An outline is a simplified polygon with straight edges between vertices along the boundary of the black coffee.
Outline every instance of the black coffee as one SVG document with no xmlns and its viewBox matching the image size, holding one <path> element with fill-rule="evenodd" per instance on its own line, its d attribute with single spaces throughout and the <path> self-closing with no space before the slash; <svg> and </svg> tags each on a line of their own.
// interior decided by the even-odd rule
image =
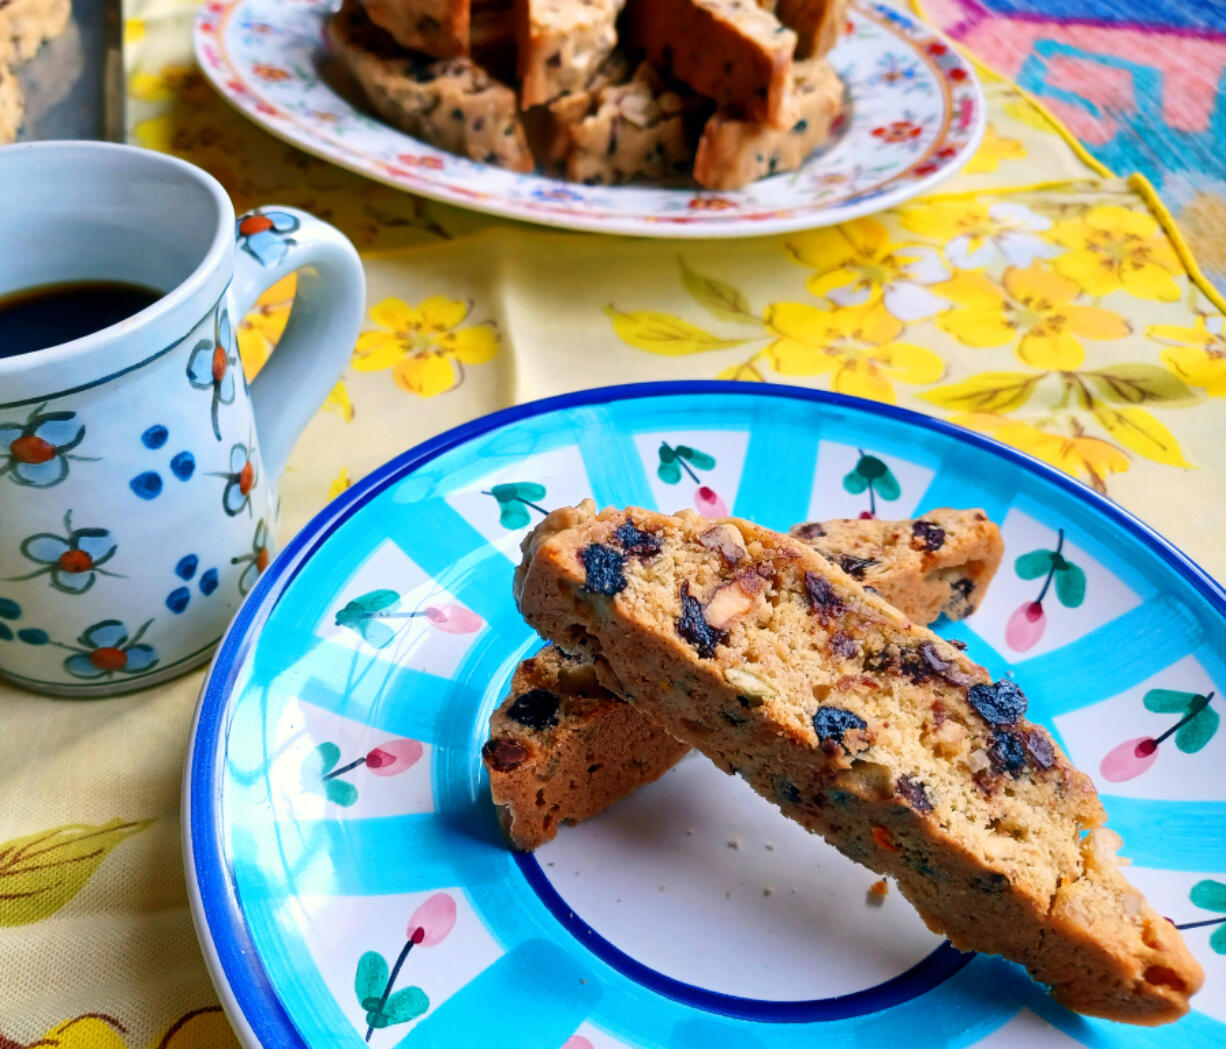
<svg viewBox="0 0 1226 1049">
<path fill-rule="evenodd" d="M 73 281 L 39 286 L 0 296 L 0 358 L 11 357 L 58 345 L 93 333 L 128 318 L 161 298 L 163 293 L 139 285 L 112 281 Z"/>
</svg>

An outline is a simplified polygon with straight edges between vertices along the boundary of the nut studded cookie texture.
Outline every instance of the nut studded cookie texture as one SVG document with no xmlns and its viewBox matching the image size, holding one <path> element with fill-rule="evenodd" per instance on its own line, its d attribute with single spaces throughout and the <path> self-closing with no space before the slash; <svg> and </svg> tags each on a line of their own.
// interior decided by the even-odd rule
<svg viewBox="0 0 1226 1049">
<path fill-rule="evenodd" d="M 561 95 L 581 90 L 612 51 L 618 40 L 616 21 L 626 0 L 515 0 L 515 21 L 522 104 L 526 107 L 549 102 Z"/>
<path fill-rule="evenodd" d="M 585 650 L 567 654 L 551 645 L 519 666 L 507 697 L 490 719 L 491 740 L 483 751 L 494 797 L 510 842 L 516 849 L 534 849 L 555 836 L 559 822 L 576 822 L 593 816 L 659 775 L 690 748 L 677 742 L 645 713 L 597 685 L 591 655 Z M 826 558 L 855 557 L 852 566 L 872 566 L 875 589 L 916 624 L 935 620 L 958 592 L 945 583 L 933 585 L 927 559 L 944 550 L 938 571 L 975 560 L 982 564 L 976 593 L 981 596 L 1000 557 L 1000 534 L 981 511 L 935 510 L 918 521 L 889 522 L 862 520 L 815 522 L 797 527 L 822 545 Z M 734 563 L 745 554 L 740 534 L 728 524 L 718 524 L 699 539 Z M 544 690 L 557 702 L 556 714 L 538 726 L 513 713 L 522 707 L 524 694 Z M 656 552 L 656 538 L 627 522 L 615 534 L 623 550 L 642 556 Z M 507 753 L 505 739 L 515 744 L 511 760 L 492 760 Z M 919 535 L 923 535 L 923 555 L 914 548 Z M 746 678 L 745 686 L 752 695 L 754 683 Z M 889 541 L 897 533 L 905 541 Z"/>
<path fill-rule="evenodd" d="M 1182 1016 L 1204 976 L 1175 929 L 1124 880 L 1094 787 L 1042 729 L 1025 720 L 1025 697 L 1011 681 L 992 682 L 986 671 L 936 635 L 913 623 L 800 541 L 733 518 L 722 522 L 739 534 L 744 557 L 702 543 L 713 522 L 689 512 L 670 517 L 643 510 L 596 512 L 592 503 L 553 512 L 524 542 L 524 558 L 515 575 L 515 597 L 528 623 L 564 649 L 590 648 L 599 680 L 729 772 L 735 772 L 794 819 L 853 859 L 894 880 L 928 925 L 962 949 L 996 953 L 1019 962 L 1063 1004 L 1078 1011 L 1136 1024 L 1161 1024 Z M 624 548 L 617 531 L 629 522 L 656 541 L 642 554 Z"/>
</svg>

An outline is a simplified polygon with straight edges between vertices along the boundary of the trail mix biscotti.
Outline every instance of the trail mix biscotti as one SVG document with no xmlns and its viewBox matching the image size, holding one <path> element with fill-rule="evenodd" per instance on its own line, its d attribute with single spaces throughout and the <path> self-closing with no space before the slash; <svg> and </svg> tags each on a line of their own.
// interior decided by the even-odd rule
<svg viewBox="0 0 1226 1049">
<path fill-rule="evenodd" d="M 596 684 L 591 659 L 585 649 L 568 655 L 551 644 L 518 668 L 507 697 L 490 719 L 490 741 L 484 752 L 494 802 L 512 846 L 531 851 L 554 837 L 561 822 L 575 822 L 596 814 L 665 771 L 659 764 L 672 754 L 675 762 L 690 748 L 674 741 L 645 714 Z M 916 624 L 934 621 L 950 602 L 950 583 L 934 584 L 922 569 L 924 560 L 938 555 L 944 568 L 957 566 L 976 577 L 976 597 L 980 599 L 1001 558 L 1002 545 L 998 529 L 981 511 L 935 510 L 918 521 L 840 520 L 797 526 L 823 545 L 823 555 L 837 562 L 841 558 L 853 569 L 872 567 L 874 589 Z M 738 542 L 720 526 L 709 534 L 707 543 Z M 548 720 L 523 715 L 525 708 L 543 706 L 550 708 Z M 641 754 L 645 762 L 639 770 L 618 757 L 628 752 Z M 895 537 L 924 537 L 923 552 Z M 547 731 L 537 732 L 533 721 L 547 720 Z M 512 739 L 518 746 L 507 753 L 501 740 Z M 531 705 L 521 698 L 530 691 L 537 695 Z M 580 684 L 577 696 L 568 691 L 572 681 Z"/>
<path fill-rule="evenodd" d="M 803 59 L 824 56 L 830 52 L 837 42 L 847 18 L 848 0 L 777 0 L 775 12 L 780 21 L 794 30 L 797 37 L 796 57 Z"/>
<path fill-rule="evenodd" d="M 616 49 L 592 71 L 580 89 L 559 97 L 547 105 L 548 125 L 544 152 L 547 162 L 557 165 L 564 165 L 571 148 L 571 130 L 595 109 L 597 93 L 604 88 L 628 83 L 636 71 L 637 63 L 624 50 Z"/>
<path fill-rule="evenodd" d="M 928 924 L 962 949 L 999 954 L 1023 964 L 1062 1004 L 1082 1012 L 1141 1025 L 1168 1022 L 1184 1014 L 1204 976 L 1176 930 L 1124 880 L 1114 853 L 1119 839 L 1103 828 L 1104 812 L 1089 778 L 1074 768 L 1045 731 L 1025 720 L 1026 697 L 1011 680 L 992 681 L 986 671 L 929 630 L 918 626 L 799 540 L 733 518 L 722 522 L 724 543 L 709 542 L 713 522 L 688 511 L 673 517 L 641 510 L 596 512 L 592 503 L 555 511 L 525 539 L 514 594 L 528 623 L 565 650 L 589 647 L 601 682 L 730 772 L 736 772 L 788 815 L 856 861 L 892 878 Z"/>
<path fill-rule="evenodd" d="M 569 655 L 550 645 L 519 665 L 513 677 L 510 694 L 491 718 L 491 735 L 482 752 L 505 837 L 518 850 L 532 850 L 555 836 L 561 822 L 577 823 L 586 820 L 643 784 L 656 780 L 689 750 L 689 746 L 662 731 L 647 717 L 600 686 L 592 663 L 581 653 Z"/>
<path fill-rule="evenodd" d="M 590 112 L 567 128 L 566 169 L 568 179 L 590 185 L 616 184 L 636 178 L 658 178 L 688 170 L 693 155 L 696 117 L 704 101 L 666 81 L 650 63 L 643 61 L 628 83 L 606 86 L 595 93 Z"/>
<path fill-rule="evenodd" d="M 515 21 L 522 104 L 526 107 L 547 103 L 561 95 L 582 89 L 592 74 L 605 60 L 617 43 L 616 21 L 626 0 L 515 0 Z"/>
<path fill-rule="evenodd" d="M 645 50 L 648 59 L 698 92 L 746 119 L 779 127 L 793 124 L 786 102 L 789 94 L 796 35 L 753 0 L 636 0 L 630 14 L 635 42 Z"/>
<path fill-rule="evenodd" d="M 520 172 L 532 171 L 534 166 L 512 89 L 495 80 L 469 58 L 434 60 L 401 52 L 386 34 L 371 23 L 356 0 L 346 0 L 340 10 L 327 22 L 327 36 L 335 54 L 353 75 L 377 113 L 400 129 L 441 149 Z"/>
<path fill-rule="evenodd" d="M 402 47 L 422 52 L 436 58 L 451 58 L 469 54 L 471 9 L 470 0 L 361 0 L 371 22 L 386 32 Z"/>
<path fill-rule="evenodd" d="M 842 107 L 843 85 L 827 60 L 818 58 L 795 63 L 788 106 L 794 122 L 784 129 L 746 120 L 723 109 L 711 116 L 704 127 L 693 161 L 693 176 L 701 186 L 714 190 L 735 190 L 766 176 L 796 170 L 815 150 L 829 139 L 831 128 Z"/>
<path fill-rule="evenodd" d="M 954 621 L 969 615 L 982 603 L 988 585 L 999 566 L 1004 550 L 998 527 L 979 509 L 960 510 L 944 508 L 930 511 L 918 519 L 894 521 L 856 519 L 806 523 L 793 527 L 791 534 L 809 544 L 867 588 L 872 589 L 919 625 L 933 622 L 943 613 Z"/>
</svg>

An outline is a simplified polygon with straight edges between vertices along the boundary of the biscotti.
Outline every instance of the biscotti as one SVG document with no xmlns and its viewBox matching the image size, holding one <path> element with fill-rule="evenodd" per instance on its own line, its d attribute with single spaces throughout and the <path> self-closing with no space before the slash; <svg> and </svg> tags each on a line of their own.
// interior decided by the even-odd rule
<svg viewBox="0 0 1226 1049">
<path fill-rule="evenodd" d="M 796 56 L 802 59 L 825 56 L 833 49 L 846 21 L 848 0 L 777 0 L 775 12 L 780 21 L 794 30 L 797 37 Z"/>
<path fill-rule="evenodd" d="M 626 0 L 515 0 L 515 21 L 522 104 L 526 107 L 546 103 L 564 94 L 582 89 L 592 74 L 604 61 L 617 43 L 616 21 Z"/>
<path fill-rule="evenodd" d="M 752 0 L 636 0 L 630 12 L 635 42 L 646 51 L 648 59 L 704 96 L 748 120 L 778 127 L 791 126 L 787 105 L 797 35 Z"/>
<path fill-rule="evenodd" d="M 672 754 L 677 761 L 689 747 L 667 745 L 673 739 L 647 716 L 596 684 L 590 655 L 584 650 L 564 654 L 551 644 L 517 669 L 509 694 L 490 719 L 490 741 L 484 750 L 492 795 L 512 846 L 522 850 L 534 849 L 555 836 L 560 822 L 575 822 L 596 814 L 665 771 L 658 764 Z M 934 585 L 922 562 L 941 554 L 941 566 L 975 574 L 975 597 L 980 600 L 1000 560 L 1003 545 L 997 528 L 980 510 L 934 510 L 918 521 L 838 520 L 797 526 L 823 546 L 823 555 L 855 571 L 872 570 L 874 590 L 915 623 L 934 621 L 947 607 L 952 595 L 949 582 Z M 530 691 L 536 695 L 532 706 L 549 706 L 548 732 L 536 732 L 531 718 L 513 714 L 527 703 L 520 698 Z M 643 757 L 641 768 L 618 757 L 630 751 Z M 715 532 L 711 539 L 738 542 L 731 532 Z M 922 553 L 911 543 L 918 535 L 924 539 Z M 513 740 L 518 748 L 507 751 L 501 740 Z M 580 684 L 578 696 L 568 692 L 572 681 Z M 497 765 L 490 758 L 501 752 L 504 756 Z"/>
<path fill-rule="evenodd" d="M 0 60 L 0 146 L 15 141 L 22 120 L 24 109 L 24 98 L 16 77 L 4 63 Z"/>
<path fill-rule="evenodd" d="M 637 64 L 627 53 L 619 49 L 612 52 L 588 77 L 580 89 L 555 99 L 546 106 L 548 120 L 545 156 L 549 163 L 564 165 L 571 148 L 571 130 L 581 121 L 591 114 L 596 104 L 596 95 L 603 88 L 627 83 L 634 74 Z"/>
<path fill-rule="evenodd" d="M 686 171 L 693 155 L 693 117 L 704 103 L 687 92 L 683 94 L 665 82 L 651 64 L 644 61 L 628 83 L 605 87 L 596 92 L 591 113 L 569 127 L 565 169 L 569 179 L 589 185 L 622 183 L 635 178 L 657 178 Z"/>
<path fill-rule="evenodd" d="M 32 58 L 44 42 L 58 36 L 66 29 L 71 13 L 71 0 L 4 0 L 0 5 L 0 65 L 18 65 Z"/>
<path fill-rule="evenodd" d="M 367 14 L 372 22 L 387 33 L 402 47 L 419 51 L 436 58 L 450 58 L 468 54 L 470 43 L 470 0 L 362 0 Z"/>
<path fill-rule="evenodd" d="M 398 50 L 388 36 L 368 21 L 357 0 L 346 0 L 341 9 L 327 22 L 327 35 L 334 52 L 352 74 L 376 112 L 398 128 L 441 149 L 520 172 L 532 171 L 534 166 L 512 89 L 495 80 L 469 58 L 434 60 L 406 54 Z"/>
<path fill-rule="evenodd" d="M 565 650 L 589 647 L 602 684 L 632 702 L 677 738 L 691 744 L 854 860 L 892 878 L 928 924 L 962 949 L 999 954 L 1023 964 L 1062 1004 L 1082 1012 L 1141 1025 L 1167 1022 L 1182 1016 L 1204 976 L 1179 935 L 1121 876 L 1101 804 L 1089 778 L 1075 769 L 1045 731 L 1025 720 L 1026 698 L 1012 680 L 995 681 L 957 649 L 908 619 L 799 540 L 735 519 L 715 523 L 688 511 L 673 517 L 642 510 L 596 512 L 592 503 L 553 512 L 525 540 L 514 596 L 529 624 Z"/>
<path fill-rule="evenodd" d="M 530 851 L 554 837 L 560 824 L 584 821 L 643 784 L 654 781 L 688 752 L 689 746 L 662 731 L 632 705 L 622 701 L 598 684 L 592 662 L 581 653 L 570 655 L 548 645 L 534 657 L 521 663 L 513 676 L 510 694 L 491 717 L 490 738 L 481 751 L 504 833 L 513 848 Z"/>
<path fill-rule="evenodd" d="M 721 108 L 705 124 L 694 158 L 693 176 L 700 185 L 713 190 L 735 190 L 766 176 L 796 170 L 820 146 L 828 140 L 831 128 L 842 107 L 843 85 L 829 62 L 819 58 L 795 63 L 788 107 L 793 123 L 784 129 L 746 120 Z"/>
<path fill-rule="evenodd" d="M 932 510 L 918 519 L 895 521 L 852 519 L 808 523 L 795 526 L 790 532 L 827 557 L 865 587 L 872 589 L 916 623 L 929 624 L 943 614 L 955 621 L 972 613 L 981 603 L 1003 556 L 1003 543 L 998 528 L 980 509 L 962 510 L 944 508 Z"/>
</svg>

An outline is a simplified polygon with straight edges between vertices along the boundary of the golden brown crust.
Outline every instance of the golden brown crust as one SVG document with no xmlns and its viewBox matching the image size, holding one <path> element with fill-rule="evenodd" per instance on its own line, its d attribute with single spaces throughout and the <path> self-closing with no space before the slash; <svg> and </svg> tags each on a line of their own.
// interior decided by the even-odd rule
<svg viewBox="0 0 1226 1049">
<path fill-rule="evenodd" d="M 848 0 L 777 0 L 776 13 L 781 22 L 794 30 L 797 37 L 796 56 L 801 59 L 824 56 L 836 45 L 846 19 Z"/>
<path fill-rule="evenodd" d="M 787 105 L 796 35 L 752 0 L 641 0 L 630 10 L 635 40 L 646 52 L 648 59 L 697 91 L 747 119 L 777 127 L 789 126 L 791 122 Z"/>
<path fill-rule="evenodd" d="M 991 683 L 985 671 L 931 632 L 917 626 L 799 541 L 735 519 L 721 523 L 738 533 L 747 554 L 731 563 L 704 540 L 713 523 L 687 511 L 672 518 L 642 510 L 596 512 L 590 503 L 552 513 L 524 542 L 524 560 L 516 571 L 514 592 L 527 621 L 560 645 L 588 644 L 601 682 L 777 804 L 784 813 L 881 875 L 891 876 L 928 924 L 962 948 L 1004 955 L 1025 965 L 1059 1000 L 1087 1013 L 1136 1024 L 1165 1023 L 1182 1016 L 1204 976 L 1181 939 L 1125 882 L 1101 834 L 1089 833 L 1105 819 L 1091 780 L 1072 766 L 1044 730 L 1024 720 L 1024 698 L 1011 682 Z M 631 553 L 617 534 L 628 522 L 658 539 L 658 552 L 646 557 Z"/>
<path fill-rule="evenodd" d="M 514 13 L 522 104 L 526 107 L 547 103 L 570 92 L 581 91 L 613 50 L 617 42 L 616 20 L 626 0 L 515 0 Z"/>
<path fill-rule="evenodd" d="M 385 31 L 401 46 L 422 52 L 436 58 L 449 58 L 468 55 L 470 45 L 470 0 L 362 0 L 371 21 Z"/>
</svg>

